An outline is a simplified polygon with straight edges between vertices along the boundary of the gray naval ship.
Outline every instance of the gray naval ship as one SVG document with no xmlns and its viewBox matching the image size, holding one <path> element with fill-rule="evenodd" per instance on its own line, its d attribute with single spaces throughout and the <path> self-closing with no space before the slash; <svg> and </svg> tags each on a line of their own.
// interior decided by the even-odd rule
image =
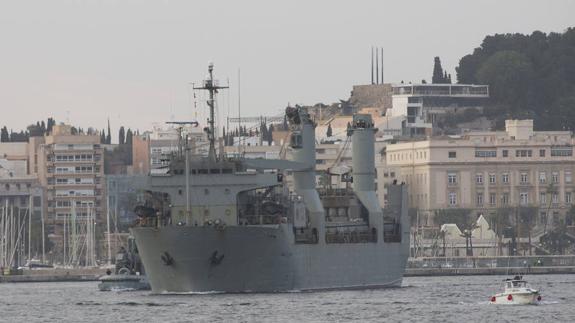
<svg viewBox="0 0 575 323">
<path fill-rule="evenodd" d="M 213 79 L 213 65 L 209 64 L 209 77 L 200 88 L 209 91 L 210 127 L 206 130 L 210 145 L 207 157 L 193 158 L 187 149 L 171 161 L 166 174 L 148 176 L 144 185 L 146 200 L 137 209 L 139 224 L 132 229 L 153 293 L 252 292 L 270 292 L 393 287 L 401 285 L 409 250 L 409 223 L 407 217 L 407 191 L 404 185 L 389 185 L 386 209 L 380 206 L 375 192 L 374 137 L 376 130 L 369 115 L 354 115 L 348 133 L 352 141 L 352 171 L 347 189 L 317 190 L 316 185 L 315 125 L 305 109 L 288 107 L 285 112 L 290 129 L 291 160 L 235 159 L 216 154 L 213 111 L 215 94 L 221 89 Z"/>
</svg>

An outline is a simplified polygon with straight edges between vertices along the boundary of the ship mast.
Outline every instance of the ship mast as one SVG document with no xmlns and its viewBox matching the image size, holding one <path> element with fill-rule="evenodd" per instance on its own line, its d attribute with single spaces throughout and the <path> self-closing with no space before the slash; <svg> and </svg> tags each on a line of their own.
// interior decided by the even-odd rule
<svg viewBox="0 0 575 323">
<path fill-rule="evenodd" d="M 207 131 L 209 144 L 209 150 L 208 157 L 210 161 L 216 161 L 217 157 L 215 149 L 215 94 L 217 94 L 219 89 L 226 89 L 230 87 L 226 86 L 219 86 L 218 82 L 213 77 L 213 63 L 210 62 L 208 66 L 208 71 L 209 73 L 208 78 L 203 81 L 203 85 L 200 87 L 194 87 L 194 89 L 199 90 L 207 90 L 209 93 L 209 98 L 207 102 L 210 110 L 210 116 L 208 120 L 209 128 Z"/>
</svg>

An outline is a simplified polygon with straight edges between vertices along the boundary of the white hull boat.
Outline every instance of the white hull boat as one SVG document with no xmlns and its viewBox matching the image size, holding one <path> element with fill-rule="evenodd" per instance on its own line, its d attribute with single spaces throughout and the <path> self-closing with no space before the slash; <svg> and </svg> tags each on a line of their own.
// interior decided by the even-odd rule
<svg viewBox="0 0 575 323">
<path fill-rule="evenodd" d="M 532 289 L 526 281 L 520 276 L 516 276 L 512 279 L 506 279 L 504 282 L 505 289 L 503 293 L 499 293 L 492 296 L 490 302 L 491 304 L 506 305 L 538 305 L 542 298 L 538 290 Z"/>
</svg>

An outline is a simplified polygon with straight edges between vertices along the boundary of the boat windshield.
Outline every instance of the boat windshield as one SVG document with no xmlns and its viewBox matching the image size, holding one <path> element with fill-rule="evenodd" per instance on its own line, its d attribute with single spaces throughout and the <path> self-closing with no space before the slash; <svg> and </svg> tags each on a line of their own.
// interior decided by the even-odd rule
<svg viewBox="0 0 575 323">
<path fill-rule="evenodd" d="M 513 281 L 508 281 L 507 284 L 507 288 L 523 288 L 527 287 L 527 282 L 525 281 L 521 281 L 515 280 Z"/>
</svg>

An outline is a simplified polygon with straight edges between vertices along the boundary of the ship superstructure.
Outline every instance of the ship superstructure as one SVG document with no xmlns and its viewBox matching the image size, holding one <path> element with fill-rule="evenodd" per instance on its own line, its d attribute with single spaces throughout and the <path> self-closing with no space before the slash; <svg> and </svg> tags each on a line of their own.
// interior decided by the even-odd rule
<svg viewBox="0 0 575 323">
<path fill-rule="evenodd" d="M 304 108 L 288 107 L 285 111 L 291 134 L 290 138 L 291 160 L 229 159 L 215 153 L 214 136 L 209 133 L 210 153 L 206 158 L 192 158 L 187 149 L 171 163 L 168 172 L 160 176 L 149 176 L 146 186 L 146 202 L 136 209 L 140 217 L 138 226 L 132 228 L 153 292 L 271 292 L 277 291 L 385 287 L 400 286 L 408 254 L 409 238 L 405 185 L 394 185 L 388 189 L 388 206 L 383 210 L 378 202 L 375 190 L 374 143 L 375 130 L 370 115 L 355 115 L 348 131 L 353 145 L 352 189 L 317 190 L 315 171 L 315 125 Z M 204 86 L 210 92 L 211 110 L 216 89 Z M 285 179 L 289 174 L 293 180 L 293 190 L 289 189 Z M 203 84 L 214 84 L 210 65 L 210 81 Z M 208 131 L 214 131 L 212 122 Z"/>
</svg>

